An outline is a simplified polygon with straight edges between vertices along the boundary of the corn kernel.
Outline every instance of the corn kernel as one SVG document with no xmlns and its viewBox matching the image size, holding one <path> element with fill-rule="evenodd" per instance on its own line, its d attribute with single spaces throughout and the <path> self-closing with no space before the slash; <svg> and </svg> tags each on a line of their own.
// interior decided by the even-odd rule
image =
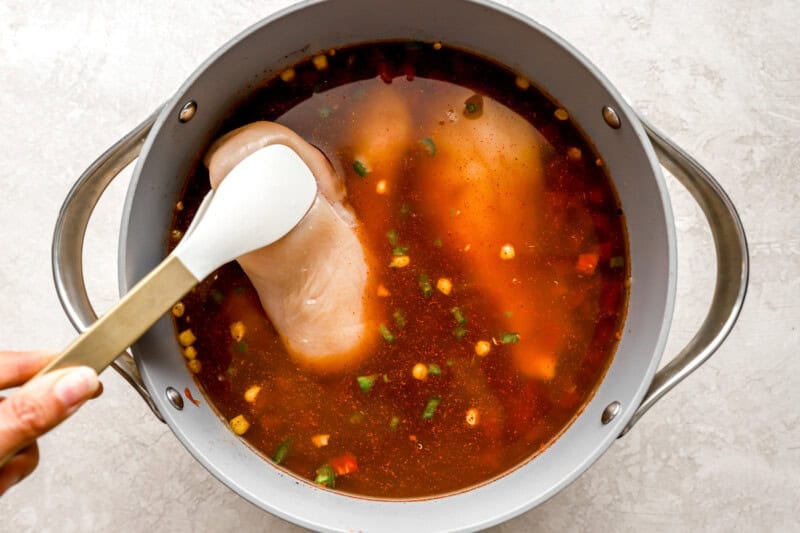
<svg viewBox="0 0 800 533">
<path fill-rule="evenodd" d="M 199 359 L 193 359 L 189 361 L 188 360 L 187 367 L 192 373 L 196 374 L 201 372 L 202 368 L 202 364 Z"/>
<path fill-rule="evenodd" d="M 446 278 L 439 278 L 436 285 L 437 289 L 442 293 L 446 295 L 450 294 L 452 290 L 452 283 L 450 279 Z"/>
<path fill-rule="evenodd" d="M 280 78 L 285 82 L 291 82 L 295 77 L 295 72 L 293 68 L 289 68 L 280 73 Z"/>
<path fill-rule="evenodd" d="M 376 293 L 378 297 L 382 297 L 383 298 L 390 296 L 390 291 L 382 284 L 380 284 L 377 288 Z"/>
<path fill-rule="evenodd" d="M 328 60 L 326 56 L 322 54 L 313 56 L 312 61 L 314 65 L 317 70 L 325 70 L 328 66 Z"/>
<path fill-rule="evenodd" d="M 312 442 L 316 448 L 320 448 L 329 445 L 330 434 L 318 434 L 311 437 Z"/>
<path fill-rule="evenodd" d="M 184 349 L 183 354 L 185 358 L 189 360 L 193 360 L 196 359 L 197 355 L 197 351 L 195 347 L 193 346 L 189 346 Z"/>
<path fill-rule="evenodd" d="M 488 341 L 480 340 L 475 345 L 474 350 L 476 354 L 481 357 L 485 357 L 489 353 L 491 349 L 491 345 Z"/>
<path fill-rule="evenodd" d="M 197 340 L 191 329 L 187 329 L 178 334 L 178 339 L 181 345 L 185 347 L 191 346 Z"/>
<path fill-rule="evenodd" d="M 176 210 L 181 211 L 184 209 L 184 205 L 182 201 L 178 201 L 176 204 Z"/>
<path fill-rule="evenodd" d="M 416 363 L 412 369 L 412 376 L 418 380 L 423 381 L 427 379 L 428 371 L 427 365 L 420 363 Z"/>
<path fill-rule="evenodd" d="M 253 385 L 246 390 L 244 394 L 244 399 L 249 403 L 254 403 L 261 389 L 261 387 L 257 385 Z"/>
<path fill-rule="evenodd" d="M 466 412 L 466 416 L 465 418 L 466 422 L 469 426 L 473 426 L 477 425 L 479 418 L 479 411 L 475 408 L 471 408 Z"/>
<path fill-rule="evenodd" d="M 521 76 L 517 76 L 516 80 L 515 81 L 516 85 L 519 89 L 524 90 L 528 89 L 530 86 L 530 81 L 525 78 Z"/>
<path fill-rule="evenodd" d="M 511 244 L 507 243 L 502 246 L 500 252 L 500 258 L 503 260 L 512 260 L 515 256 L 515 247 Z"/>
<path fill-rule="evenodd" d="M 178 302 L 173 306 L 172 310 L 172 314 L 176 317 L 181 317 L 184 315 L 185 311 L 185 306 L 182 302 Z"/>
<path fill-rule="evenodd" d="M 556 119 L 560 121 L 564 121 L 568 120 L 569 116 L 568 112 L 564 109 L 563 108 L 559 108 L 555 110 L 554 115 Z"/>
<path fill-rule="evenodd" d="M 443 43 L 436 41 L 433 45 L 434 50 L 441 50 L 443 45 L 441 44 Z"/>
<path fill-rule="evenodd" d="M 393 256 L 391 261 L 389 265 L 392 268 L 404 268 L 410 264 L 410 257 L 406 255 L 401 255 L 399 256 Z"/>
<path fill-rule="evenodd" d="M 580 160 L 582 156 L 582 152 L 579 148 L 575 147 L 570 147 L 567 151 L 567 155 L 570 160 L 574 161 L 578 161 Z"/>
<path fill-rule="evenodd" d="M 243 435 L 249 430 L 250 424 L 243 415 L 239 415 L 230 420 L 230 426 L 234 433 L 238 435 Z"/>
<path fill-rule="evenodd" d="M 377 182 L 376 187 L 376 193 L 379 194 L 383 195 L 387 193 L 388 189 L 388 185 L 386 180 L 381 180 Z"/>
<path fill-rule="evenodd" d="M 246 328 L 242 321 L 238 321 L 231 324 L 230 329 L 230 333 L 233 339 L 237 341 L 237 342 L 241 342 L 246 332 Z"/>
</svg>

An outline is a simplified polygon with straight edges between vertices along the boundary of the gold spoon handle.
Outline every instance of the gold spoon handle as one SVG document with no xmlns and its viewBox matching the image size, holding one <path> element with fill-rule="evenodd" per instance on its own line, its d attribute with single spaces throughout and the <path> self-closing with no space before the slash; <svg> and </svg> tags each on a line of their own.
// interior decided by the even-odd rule
<svg viewBox="0 0 800 533">
<path fill-rule="evenodd" d="M 52 370 L 74 366 L 85 365 L 93 368 L 99 373 L 140 337 L 168 310 L 199 282 L 177 256 L 170 255 L 136 285 L 113 307 L 82 334 L 55 359 L 39 372 L 40 375 Z"/>
</svg>

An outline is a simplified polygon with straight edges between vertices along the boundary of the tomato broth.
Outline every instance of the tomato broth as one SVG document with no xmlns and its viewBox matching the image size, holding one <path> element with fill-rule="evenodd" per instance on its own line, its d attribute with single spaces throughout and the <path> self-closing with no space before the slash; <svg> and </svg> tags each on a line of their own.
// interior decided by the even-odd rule
<svg viewBox="0 0 800 533">
<path fill-rule="evenodd" d="M 382 498 L 420 498 L 462 490 L 498 476 L 531 459 L 556 440 L 589 401 L 608 368 L 622 331 L 627 303 L 629 263 L 623 213 L 602 161 L 566 111 L 519 75 L 487 59 L 437 43 L 385 42 L 336 49 L 305 59 L 268 82 L 230 116 L 219 134 L 260 119 L 287 125 L 322 151 L 345 182 L 363 246 L 371 251 L 369 267 L 377 281 L 369 296 L 381 309 L 380 340 L 373 352 L 355 367 L 327 374 L 307 371 L 289 356 L 247 277 L 236 263 L 224 265 L 172 309 L 181 349 L 206 398 L 235 431 L 266 458 L 306 481 L 353 494 Z M 458 178 L 463 169 L 442 167 L 454 143 L 446 143 L 448 117 L 466 117 L 478 124 L 490 103 L 520 116 L 537 131 L 536 168 L 531 167 L 532 200 L 518 194 L 456 198 L 443 192 L 435 176 L 448 171 Z M 388 85 L 407 103 L 414 140 L 392 155 L 392 173 L 360 158 L 352 131 L 365 127 L 359 109 Z M 172 229 L 172 246 L 181 237 L 209 186 L 208 170 L 198 164 L 178 203 Z M 436 104 L 466 89 L 470 96 L 456 106 Z M 491 224 L 490 231 L 471 229 L 476 220 Z M 490 170 L 502 176 L 503 164 Z"/>
</svg>

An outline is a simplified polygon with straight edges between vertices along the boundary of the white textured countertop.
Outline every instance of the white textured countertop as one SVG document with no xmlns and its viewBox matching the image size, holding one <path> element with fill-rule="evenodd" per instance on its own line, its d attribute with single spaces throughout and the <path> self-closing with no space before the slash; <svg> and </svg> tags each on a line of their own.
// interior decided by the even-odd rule
<svg viewBox="0 0 800 533">
<path fill-rule="evenodd" d="M 542 506 L 496 529 L 500 531 L 800 531 L 800 146 L 800 7 L 795 0 L 760 2 L 740 0 L 622 2 L 536 2 L 504 1 L 561 34 L 592 60 L 640 110 L 708 167 L 738 205 L 750 242 L 752 270 L 748 300 L 738 326 L 719 352 L 700 370 L 651 410 L 630 434 L 618 442 L 581 478 Z M 50 275 L 50 239 L 59 206 L 76 177 L 95 157 L 165 100 L 202 60 L 239 31 L 290 2 L 129 2 L 4 1 L 0 5 L 0 284 L 0 349 L 62 348 L 74 335 L 57 302 Z M 193 459 L 119 376 L 104 372 L 105 394 L 40 442 L 42 462 L 35 474 L 0 500 L 0 531 L 297 531 L 295 527 L 256 509 L 214 479 Z M 712 244 L 705 221 L 688 193 L 670 179 L 680 254 L 677 305 L 666 358 L 691 338 L 707 308 L 713 282 Z M 116 300 L 116 238 L 130 169 L 110 187 L 94 218 L 85 253 L 91 293 L 102 310 Z"/>
</svg>

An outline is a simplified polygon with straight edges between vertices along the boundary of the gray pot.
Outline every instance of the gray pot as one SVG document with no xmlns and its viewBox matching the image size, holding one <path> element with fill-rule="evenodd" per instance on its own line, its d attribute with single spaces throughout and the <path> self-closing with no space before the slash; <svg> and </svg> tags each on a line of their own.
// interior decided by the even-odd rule
<svg viewBox="0 0 800 533">
<path fill-rule="evenodd" d="M 227 115 L 266 79 L 314 51 L 366 41 L 393 39 L 439 40 L 495 59 L 520 72 L 562 104 L 591 139 L 610 170 L 626 214 L 630 241 L 632 280 L 628 318 L 613 363 L 591 402 L 560 438 L 540 456 L 494 481 L 451 496 L 411 501 L 387 501 L 348 496 L 314 487 L 271 465 L 234 435 L 205 401 L 198 408 L 182 399 L 185 388 L 201 396 L 179 353 L 169 319 L 163 319 L 114 364 L 200 463 L 229 487 L 262 509 L 309 528 L 335 531 L 476 530 L 508 519 L 545 501 L 581 474 L 657 400 L 705 361 L 718 348 L 733 327 L 744 300 L 748 275 L 748 257 L 744 232 L 735 209 L 715 180 L 696 162 L 637 116 L 597 69 L 562 39 L 517 12 L 479 0 L 331 0 L 303 3 L 273 15 L 237 36 L 202 65 L 164 106 L 92 164 L 70 192 L 60 214 L 53 244 L 54 275 L 59 297 L 73 324 L 81 331 L 97 319 L 85 292 L 81 261 L 83 236 L 92 210 L 109 181 L 138 154 L 139 158 L 126 201 L 119 247 L 119 284 L 123 294 L 163 259 L 168 228 L 182 182 Z M 659 372 L 655 373 L 667 338 L 675 294 L 676 254 L 673 220 L 659 160 L 690 190 L 708 218 L 716 245 L 717 281 L 709 314 L 688 346 Z"/>
</svg>

